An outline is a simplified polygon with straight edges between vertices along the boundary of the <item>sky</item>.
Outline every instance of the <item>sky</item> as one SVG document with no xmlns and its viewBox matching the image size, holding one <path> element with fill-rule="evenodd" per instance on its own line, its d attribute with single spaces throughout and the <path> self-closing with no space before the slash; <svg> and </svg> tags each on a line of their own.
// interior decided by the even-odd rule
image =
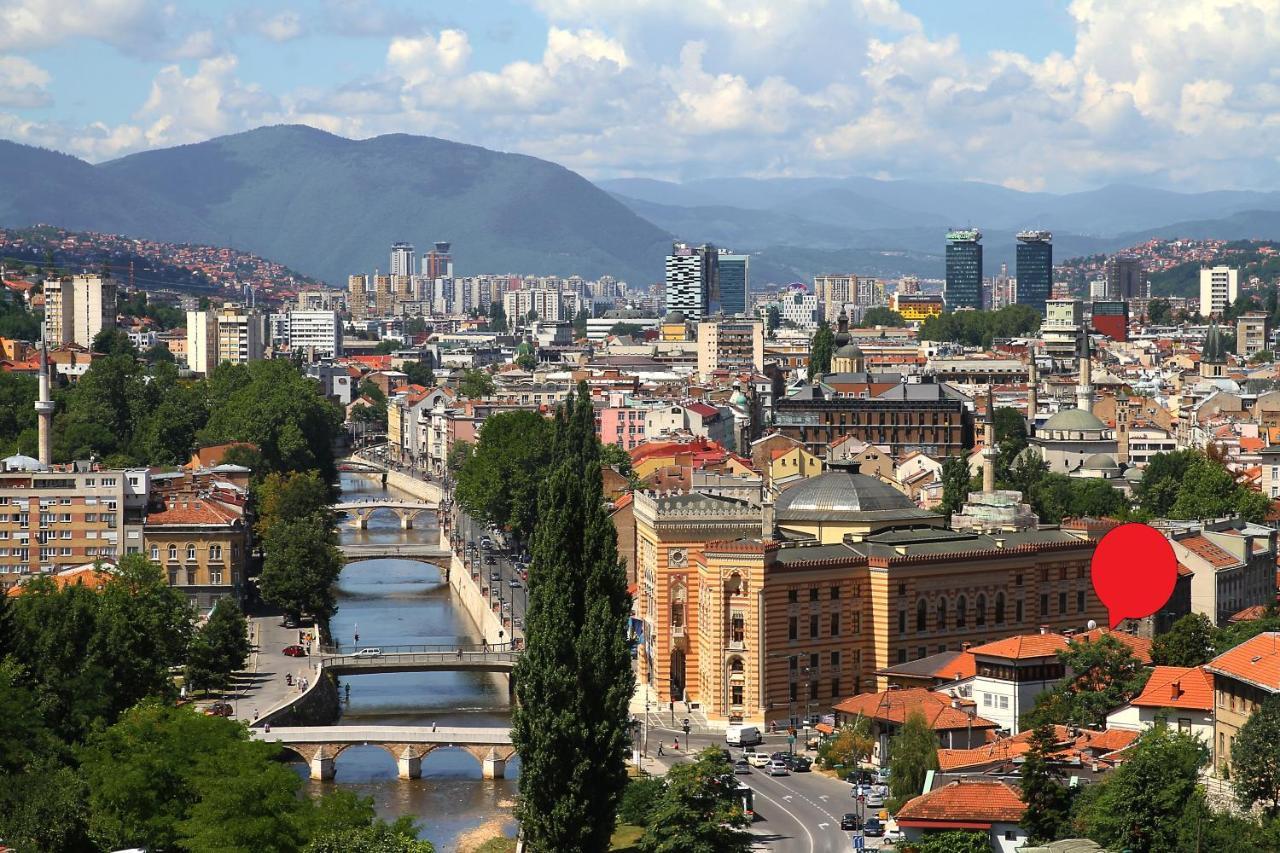
<svg viewBox="0 0 1280 853">
<path fill-rule="evenodd" d="M 1183 190 L 1278 188 L 1280 112 L 1280 0 L 694 0 L 258 0 L 0 0 L 0 136 L 99 162 L 142 150 L 195 142 L 268 124 L 304 123 L 355 139 L 390 133 L 423 134 L 543 157 L 593 178 L 638 177 L 680 181 L 706 177 L 848 176 L 982 180 L 1022 190 L 1066 192 L 1125 182 Z"/>
</svg>

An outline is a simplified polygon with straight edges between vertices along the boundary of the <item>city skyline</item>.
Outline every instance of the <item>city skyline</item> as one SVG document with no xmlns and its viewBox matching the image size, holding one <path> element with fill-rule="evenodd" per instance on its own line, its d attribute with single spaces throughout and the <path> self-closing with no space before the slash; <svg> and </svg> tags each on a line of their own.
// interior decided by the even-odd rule
<svg viewBox="0 0 1280 853">
<path fill-rule="evenodd" d="M 1280 30 L 1280 8 L 1262 1 L 1170 0 L 1138 11 L 1118 2 L 996 2 L 961 14 L 915 0 L 870 0 L 849 5 L 813 0 L 797 11 L 758 1 L 726 12 L 714 3 L 650 2 L 634 8 L 577 0 L 402 7 L 358 0 L 207 6 L 140 0 L 98 0 L 90 11 L 49 7 L 41 0 L 5 0 L 0 12 L 0 136 L 98 161 L 274 123 L 297 122 L 359 138 L 394 132 L 426 134 L 544 157 L 594 178 L 645 177 L 855 175 L 983 180 L 1023 190 L 1072 191 L 1119 181 L 1183 189 L 1270 187 L 1278 168 L 1264 152 L 1276 101 L 1268 70 L 1271 36 Z M 1232 63 L 1218 61 L 1229 44 Z M 840 63 L 812 59 L 840 55 Z"/>
</svg>

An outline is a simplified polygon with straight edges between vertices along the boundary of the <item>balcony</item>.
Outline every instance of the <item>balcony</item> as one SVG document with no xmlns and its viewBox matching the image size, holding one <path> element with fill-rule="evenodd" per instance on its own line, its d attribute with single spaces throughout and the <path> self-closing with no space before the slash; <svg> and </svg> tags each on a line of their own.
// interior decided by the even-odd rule
<svg viewBox="0 0 1280 853">
<path fill-rule="evenodd" d="M 670 628 L 672 638 L 680 638 L 685 636 L 685 625 L 672 625 Z"/>
</svg>

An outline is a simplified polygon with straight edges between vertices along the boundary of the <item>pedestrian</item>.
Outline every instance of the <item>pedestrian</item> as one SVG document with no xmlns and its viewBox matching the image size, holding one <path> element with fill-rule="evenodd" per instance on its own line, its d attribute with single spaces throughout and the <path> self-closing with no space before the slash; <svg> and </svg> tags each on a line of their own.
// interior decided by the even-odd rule
<svg viewBox="0 0 1280 853">
<path fill-rule="evenodd" d="M 664 749 L 663 742 L 659 740 L 657 752 L 658 756 L 664 756 Z"/>
<path fill-rule="evenodd" d="M 678 736 L 673 739 L 673 747 L 677 752 L 680 748 L 679 743 Z"/>
<path fill-rule="evenodd" d="M 461 648 L 457 648 L 457 659 L 460 660 L 462 659 L 463 653 Z"/>
<path fill-rule="evenodd" d="M 354 633 L 354 643 L 358 645 L 360 641 L 360 637 L 358 633 Z"/>
<path fill-rule="evenodd" d="M 254 721 L 257 721 L 259 717 L 259 712 L 257 708 L 255 708 L 253 714 Z"/>
<path fill-rule="evenodd" d="M 264 726 L 265 733 L 270 733 L 271 727 L 269 722 L 267 722 Z"/>
</svg>

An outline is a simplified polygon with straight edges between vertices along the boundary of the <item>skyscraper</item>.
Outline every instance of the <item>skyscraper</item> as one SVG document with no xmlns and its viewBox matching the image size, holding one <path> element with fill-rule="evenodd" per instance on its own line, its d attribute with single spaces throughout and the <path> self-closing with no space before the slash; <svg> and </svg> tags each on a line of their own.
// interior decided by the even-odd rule
<svg viewBox="0 0 1280 853">
<path fill-rule="evenodd" d="M 1200 288 L 1199 313 L 1205 317 L 1220 315 L 1235 302 L 1238 296 L 1238 270 L 1223 265 L 1201 268 L 1199 275 Z"/>
<path fill-rule="evenodd" d="M 720 291 L 721 309 L 726 316 L 746 316 L 749 298 L 749 256 L 744 254 L 734 254 L 721 248 L 717 261 Z"/>
<path fill-rule="evenodd" d="M 431 280 L 442 278 L 449 278 L 453 276 L 453 267 L 451 253 L 451 244 L 447 242 L 435 242 L 432 250 L 429 250 L 424 256 L 422 262 L 422 271 L 424 276 Z"/>
<path fill-rule="evenodd" d="M 1052 235 L 1049 231 L 1029 230 L 1019 232 L 1016 236 L 1018 242 L 1016 248 L 1016 303 L 1032 308 L 1037 314 L 1044 314 L 1046 301 L 1050 296 L 1052 285 Z"/>
<path fill-rule="evenodd" d="M 49 277 L 44 283 L 45 309 L 44 340 L 56 347 L 72 342 L 88 349 L 97 335 L 105 328 L 114 328 L 116 324 L 116 284 L 112 279 L 96 275 L 81 274 L 69 277 Z"/>
<path fill-rule="evenodd" d="M 1113 300 L 1143 299 L 1149 296 L 1145 272 L 1138 258 L 1130 255 L 1117 255 L 1107 259 L 1103 269 L 1106 282 L 1106 299 Z"/>
<path fill-rule="evenodd" d="M 718 262 L 719 254 L 714 246 L 707 244 L 695 247 L 684 243 L 676 242 L 666 260 L 665 274 L 666 296 L 665 305 L 667 313 L 681 311 L 688 320 L 697 321 L 721 311 L 718 275 Z"/>
<path fill-rule="evenodd" d="M 404 242 L 397 242 L 392 244 L 390 256 L 390 275 L 395 276 L 411 276 L 415 270 L 415 250 L 412 245 Z"/>
<path fill-rule="evenodd" d="M 945 298 L 948 311 L 953 311 L 964 308 L 980 310 L 982 305 L 983 258 L 981 241 L 982 233 L 976 229 L 953 229 L 947 233 Z"/>
</svg>

